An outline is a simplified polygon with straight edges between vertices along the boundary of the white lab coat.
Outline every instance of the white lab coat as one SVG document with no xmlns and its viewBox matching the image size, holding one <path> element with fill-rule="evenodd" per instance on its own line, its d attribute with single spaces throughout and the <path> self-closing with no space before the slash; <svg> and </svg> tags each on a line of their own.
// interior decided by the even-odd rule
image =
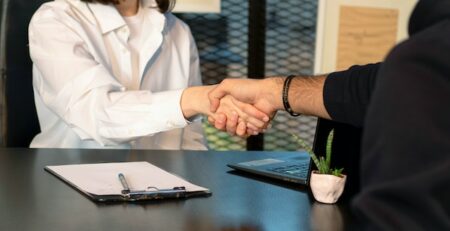
<svg viewBox="0 0 450 231">
<path fill-rule="evenodd" d="M 79 0 L 57 0 L 42 5 L 32 18 L 29 28 L 29 39 L 30 53 L 33 63 L 33 81 L 35 100 L 41 131 L 32 141 L 30 147 L 73 148 L 129 148 L 152 149 L 206 149 L 203 131 L 199 121 L 191 123 L 184 118 L 180 106 L 181 93 L 186 87 L 201 84 L 198 53 L 193 38 L 187 25 L 170 13 L 161 14 L 157 9 L 154 0 L 142 0 L 144 13 L 143 32 L 146 36 L 139 58 L 140 79 L 132 79 L 132 65 L 127 40 L 129 36 L 129 29 L 124 20 L 113 5 L 105 5 L 97 3 L 86 3 Z"/>
</svg>

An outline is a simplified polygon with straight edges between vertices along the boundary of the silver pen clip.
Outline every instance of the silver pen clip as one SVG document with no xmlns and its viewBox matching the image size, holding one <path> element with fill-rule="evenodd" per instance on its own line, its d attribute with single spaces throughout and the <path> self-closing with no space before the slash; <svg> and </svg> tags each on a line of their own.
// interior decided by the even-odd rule
<svg viewBox="0 0 450 231">
<path fill-rule="evenodd" d="M 130 193 L 130 189 L 124 175 L 121 172 L 120 174 L 119 172 L 118 177 L 122 185 L 123 189 L 121 192 L 122 194 L 126 194 Z"/>
</svg>

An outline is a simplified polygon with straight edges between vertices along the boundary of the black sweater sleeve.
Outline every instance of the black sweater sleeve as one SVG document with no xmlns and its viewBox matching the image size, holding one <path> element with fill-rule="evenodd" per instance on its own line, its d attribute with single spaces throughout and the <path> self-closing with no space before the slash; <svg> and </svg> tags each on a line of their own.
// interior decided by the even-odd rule
<svg viewBox="0 0 450 231">
<path fill-rule="evenodd" d="M 387 57 L 380 70 L 364 124 L 361 165 L 361 192 L 353 202 L 354 212 L 364 218 L 364 223 L 369 224 L 371 230 L 450 230 L 450 52 L 444 52 L 450 50 L 450 19 L 435 24 L 396 47 Z"/>
<path fill-rule="evenodd" d="M 325 107 L 333 120 L 340 122 L 351 124 L 358 127 L 362 126 L 372 91 L 374 87 L 377 73 L 381 63 L 376 64 L 370 64 L 362 66 L 353 66 L 347 70 L 329 74 L 324 85 L 323 94 Z"/>
</svg>

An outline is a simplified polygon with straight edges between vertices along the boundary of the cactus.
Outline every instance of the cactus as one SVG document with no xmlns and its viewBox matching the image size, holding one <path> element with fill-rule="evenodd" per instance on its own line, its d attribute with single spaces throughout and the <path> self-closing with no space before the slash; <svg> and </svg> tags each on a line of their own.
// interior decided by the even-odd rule
<svg viewBox="0 0 450 231">
<path fill-rule="evenodd" d="M 331 163 L 331 159 L 332 143 L 334 134 L 334 130 L 331 130 L 327 138 L 326 149 L 326 153 L 325 158 L 322 156 L 318 157 L 313 151 L 311 147 L 302 139 L 294 134 L 292 134 L 292 135 L 297 142 L 310 156 L 317 168 L 320 174 L 329 174 L 334 175 L 340 177 L 342 173 L 343 169 L 343 168 L 338 169 L 336 168 L 333 169 L 330 167 Z"/>
</svg>

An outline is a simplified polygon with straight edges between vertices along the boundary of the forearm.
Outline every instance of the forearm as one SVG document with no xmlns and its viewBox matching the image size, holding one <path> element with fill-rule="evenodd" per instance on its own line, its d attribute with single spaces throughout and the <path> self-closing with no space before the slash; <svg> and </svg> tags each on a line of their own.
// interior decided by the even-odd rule
<svg viewBox="0 0 450 231">
<path fill-rule="evenodd" d="M 327 119 L 330 119 L 330 116 L 325 107 L 324 102 L 323 93 L 324 85 L 326 77 L 324 74 L 320 76 L 306 77 L 297 77 L 292 80 L 290 88 L 288 94 L 288 99 L 293 110 L 298 113 L 306 115 L 310 115 L 319 117 Z"/>
<path fill-rule="evenodd" d="M 219 106 L 221 99 L 229 95 L 242 102 L 250 104 L 262 112 L 269 116 L 273 116 L 277 110 L 284 110 L 282 94 L 285 77 L 272 77 L 261 80 L 249 79 L 225 79 L 207 95 L 211 103 L 211 110 L 216 111 Z M 329 119 L 329 115 L 325 109 L 323 101 L 323 87 L 325 76 L 318 76 L 316 77 L 298 77 L 293 79 L 288 94 L 288 99 L 292 107 L 295 112 L 310 115 L 318 116 Z M 224 124 L 218 125 L 216 122 L 215 127 L 221 130 L 225 130 Z M 234 126 L 229 129 L 230 125 L 226 125 L 227 131 L 233 130 Z M 269 122 L 269 118 L 265 118 L 261 117 L 263 121 Z M 254 117 L 254 113 L 250 112 L 248 114 Z M 208 120 L 213 124 L 214 120 Z M 242 132 L 237 133 L 242 135 Z"/>
<path fill-rule="evenodd" d="M 48 95 L 46 90 L 42 93 L 38 93 L 39 102 L 38 107 L 39 112 L 44 112 L 51 110 L 59 117 L 79 136 L 81 140 L 94 140 L 103 145 L 116 145 L 120 143 L 125 143 L 143 136 L 150 135 L 168 130 L 185 126 L 186 122 L 177 104 L 182 93 L 178 91 L 169 91 L 157 93 L 151 93 L 147 91 L 132 91 L 128 92 L 120 91 L 113 91 L 108 87 L 89 90 L 91 91 L 83 93 L 67 90 L 55 95 Z M 52 125 L 52 121 L 47 120 L 40 125 L 47 129 Z M 56 100 L 49 100 L 48 98 L 58 99 Z"/>
<path fill-rule="evenodd" d="M 190 87 L 184 90 L 181 98 L 180 103 L 181 109 L 185 118 L 187 119 L 194 116 L 199 114 L 210 115 L 208 96 L 208 92 L 215 86 L 197 86 L 193 87 Z"/>
<path fill-rule="evenodd" d="M 310 115 L 352 124 L 356 126 L 361 126 L 364 120 L 365 114 L 375 83 L 376 77 L 380 64 L 371 64 L 363 66 L 354 66 L 348 70 L 324 75 L 310 77 L 302 76 L 298 76 L 292 79 L 288 92 L 288 100 L 290 105 L 294 112 L 306 115 Z M 273 102 L 277 110 L 284 110 L 282 99 L 282 89 L 285 77 L 276 77 L 271 81 L 277 85 L 274 98 L 279 99 Z"/>
<path fill-rule="evenodd" d="M 323 91 L 326 75 L 321 76 L 306 77 L 304 76 L 298 76 L 293 79 L 288 90 L 288 100 L 290 105 L 294 112 L 306 115 L 310 115 L 328 119 L 331 119 L 324 105 Z M 274 86 L 265 88 L 272 91 L 273 104 L 276 110 L 284 110 L 283 101 L 282 103 L 283 86 L 285 79 L 284 77 L 273 77 L 266 80 L 272 82 L 266 84 Z"/>
</svg>

